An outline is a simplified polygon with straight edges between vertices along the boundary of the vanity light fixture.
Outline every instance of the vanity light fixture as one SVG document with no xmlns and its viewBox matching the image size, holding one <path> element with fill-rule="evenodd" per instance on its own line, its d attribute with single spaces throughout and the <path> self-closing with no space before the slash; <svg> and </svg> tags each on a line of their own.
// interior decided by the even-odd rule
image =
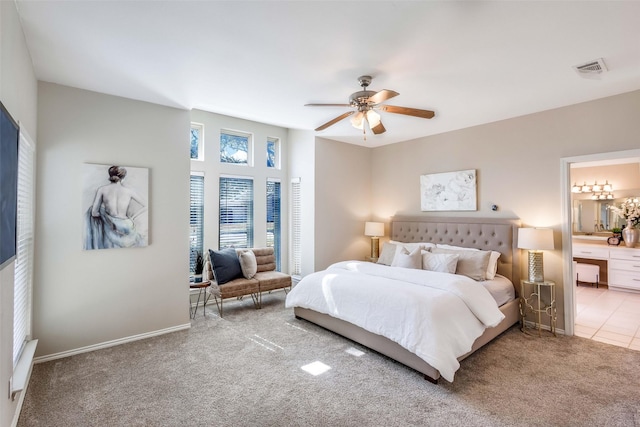
<svg viewBox="0 0 640 427">
<path fill-rule="evenodd" d="M 574 181 L 574 184 L 571 189 L 571 192 L 574 193 L 580 193 L 582 187 L 578 185 Z"/>
<path fill-rule="evenodd" d="M 606 181 L 604 185 L 597 184 L 597 180 L 593 185 L 587 185 L 585 181 L 583 185 L 578 185 L 574 181 L 574 185 L 570 188 L 572 193 L 592 193 L 591 198 L 593 200 L 609 200 L 614 199 L 613 190 L 613 186 Z"/>
</svg>

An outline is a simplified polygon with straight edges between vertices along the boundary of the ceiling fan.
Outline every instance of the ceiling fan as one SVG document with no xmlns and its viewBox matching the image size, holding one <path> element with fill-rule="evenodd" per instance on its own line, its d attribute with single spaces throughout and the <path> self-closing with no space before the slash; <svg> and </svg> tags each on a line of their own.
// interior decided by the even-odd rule
<svg viewBox="0 0 640 427">
<path fill-rule="evenodd" d="M 354 111 L 349 111 L 335 118 L 315 129 L 315 131 L 321 131 L 350 116 L 354 115 L 350 120 L 353 126 L 366 132 L 364 124 L 366 122 L 373 133 L 378 134 L 384 133 L 386 130 L 381 121 L 380 116 L 375 110 L 385 111 L 391 113 L 400 114 L 429 119 L 436 114 L 432 111 L 405 107 L 386 105 L 381 104 L 387 100 L 399 95 L 397 92 L 385 89 L 378 92 L 367 90 L 373 78 L 365 75 L 358 78 L 359 83 L 363 90 L 355 92 L 349 96 L 349 104 L 305 104 L 305 106 L 348 107 L 354 108 Z"/>
</svg>

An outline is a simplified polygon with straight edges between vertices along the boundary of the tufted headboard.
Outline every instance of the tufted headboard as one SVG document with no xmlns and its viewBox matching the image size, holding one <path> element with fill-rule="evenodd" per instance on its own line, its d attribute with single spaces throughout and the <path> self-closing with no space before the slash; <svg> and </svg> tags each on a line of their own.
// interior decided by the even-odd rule
<svg viewBox="0 0 640 427">
<path fill-rule="evenodd" d="M 516 288 L 519 289 L 520 277 L 520 251 L 517 247 L 517 230 L 521 224 L 520 219 L 478 218 L 446 217 L 430 217 L 422 216 L 412 217 L 396 216 L 391 218 L 391 240 L 403 242 L 427 242 L 437 244 L 443 244 L 496 251 L 501 253 L 498 263 L 498 273 L 510 279 Z"/>
</svg>

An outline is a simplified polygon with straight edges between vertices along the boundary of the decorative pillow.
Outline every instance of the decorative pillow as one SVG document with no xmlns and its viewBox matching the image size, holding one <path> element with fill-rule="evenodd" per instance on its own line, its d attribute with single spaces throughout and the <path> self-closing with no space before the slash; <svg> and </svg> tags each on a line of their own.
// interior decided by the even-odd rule
<svg viewBox="0 0 640 427">
<path fill-rule="evenodd" d="M 221 285 L 230 281 L 236 278 L 243 277 L 242 271 L 236 250 L 233 248 L 225 248 L 216 252 L 210 249 L 210 256 L 215 278 L 218 284 Z"/>
<path fill-rule="evenodd" d="M 458 261 L 460 255 L 454 254 L 446 254 L 432 253 L 428 251 L 422 251 L 422 269 L 427 270 L 446 273 L 455 274 Z"/>
<path fill-rule="evenodd" d="M 488 251 L 492 253 L 491 254 L 486 274 L 486 279 L 490 280 L 494 279 L 497 272 L 498 263 L 497 262 L 500 256 L 500 252 L 494 251 Z M 479 251 L 479 249 L 475 248 L 462 247 L 443 244 L 437 244 L 436 246 L 439 248 L 447 249 L 466 250 Z"/>
<path fill-rule="evenodd" d="M 397 252 L 391 265 L 393 267 L 409 268 L 416 269 L 421 269 L 422 265 L 422 249 L 418 247 L 414 251 L 410 253 L 404 248 Z"/>
<path fill-rule="evenodd" d="M 252 250 L 243 250 L 238 253 L 238 256 L 243 276 L 247 279 L 253 278 L 257 272 L 257 260 L 255 254 Z"/>
<path fill-rule="evenodd" d="M 387 242 L 383 244 L 382 250 L 379 256 L 377 263 L 385 265 L 391 265 L 395 256 L 396 250 L 397 245 Z"/>
<path fill-rule="evenodd" d="M 475 250 L 462 250 L 438 248 L 435 248 L 431 251 L 436 254 L 455 254 L 459 255 L 456 270 L 456 274 L 464 275 L 478 281 L 486 280 L 487 274 L 487 270 L 491 254 L 489 251 Z"/>
</svg>

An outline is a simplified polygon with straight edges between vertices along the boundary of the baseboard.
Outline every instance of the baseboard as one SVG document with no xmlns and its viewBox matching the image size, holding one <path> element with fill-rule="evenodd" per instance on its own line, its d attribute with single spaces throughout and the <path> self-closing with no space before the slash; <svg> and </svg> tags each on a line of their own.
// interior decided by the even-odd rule
<svg viewBox="0 0 640 427">
<path fill-rule="evenodd" d="M 536 323 L 532 321 L 526 321 L 525 324 L 528 329 L 534 331 L 536 331 L 538 327 L 537 328 L 537 323 Z M 565 331 L 564 329 L 560 329 L 556 327 L 555 330 L 556 334 L 565 335 Z M 551 330 L 550 326 L 542 324 L 540 329 L 551 332 Z"/>
<path fill-rule="evenodd" d="M 180 325 L 173 327 L 164 329 L 114 340 L 66 351 L 38 357 L 34 358 L 33 363 L 40 363 L 63 358 L 75 355 L 111 347 L 152 337 L 178 331 L 188 329 L 191 327 L 191 323 Z"/>
</svg>

